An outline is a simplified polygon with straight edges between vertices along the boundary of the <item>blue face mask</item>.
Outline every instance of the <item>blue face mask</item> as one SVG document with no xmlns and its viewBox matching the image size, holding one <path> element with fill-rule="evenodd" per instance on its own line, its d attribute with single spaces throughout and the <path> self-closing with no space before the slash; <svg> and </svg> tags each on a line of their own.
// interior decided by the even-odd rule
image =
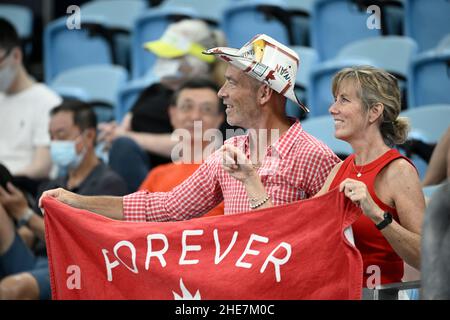
<svg viewBox="0 0 450 320">
<path fill-rule="evenodd" d="M 81 163 L 83 159 L 83 153 L 77 154 L 75 145 L 76 145 L 75 141 L 52 141 L 50 145 L 50 152 L 53 163 L 57 165 L 59 170 L 65 173 L 69 170 L 77 169 Z"/>
</svg>

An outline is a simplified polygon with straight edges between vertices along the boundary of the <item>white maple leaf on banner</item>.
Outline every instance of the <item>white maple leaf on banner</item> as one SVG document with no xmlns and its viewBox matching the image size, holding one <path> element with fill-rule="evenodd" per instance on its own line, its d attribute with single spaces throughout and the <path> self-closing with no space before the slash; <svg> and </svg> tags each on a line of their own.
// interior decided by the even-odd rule
<svg viewBox="0 0 450 320">
<path fill-rule="evenodd" d="M 180 287 L 182 295 L 181 296 L 176 293 L 177 292 L 172 291 L 175 300 L 201 300 L 201 298 L 199 290 L 198 289 L 194 296 L 188 291 L 184 284 L 182 280 L 182 278 L 180 278 Z"/>
</svg>

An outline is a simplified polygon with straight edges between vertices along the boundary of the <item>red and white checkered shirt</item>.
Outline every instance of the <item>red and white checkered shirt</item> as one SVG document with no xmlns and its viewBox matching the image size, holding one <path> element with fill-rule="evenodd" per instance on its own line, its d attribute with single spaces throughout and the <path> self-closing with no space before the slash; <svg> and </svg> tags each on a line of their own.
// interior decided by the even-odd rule
<svg viewBox="0 0 450 320">
<path fill-rule="evenodd" d="M 242 183 L 232 177 L 222 169 L 222 155 L 218 150 L 204 162 L 193 175 L 171 191 L 150 193 L 146 191 L 139 191 L 124 197 L 123 202 L 124 221 L 174 221 L 185 220 L 202 215 L 224 200 L 225 214 L 232 214 L 250 210 L 248 196 Z M 331 170 L 340 160 L 326 145 L 303 130 L 298 120 L 271 146 L 267 146 L 266 155 L 259 168 L 258 173 L 273 204 L 280 205 L 311 197 L 320 190 Z M 236 136 L 226 140 L 224 144 L 232 144 L 242 149 L 250 160 L 249 134 L 240 136 Z"/>
</svg>

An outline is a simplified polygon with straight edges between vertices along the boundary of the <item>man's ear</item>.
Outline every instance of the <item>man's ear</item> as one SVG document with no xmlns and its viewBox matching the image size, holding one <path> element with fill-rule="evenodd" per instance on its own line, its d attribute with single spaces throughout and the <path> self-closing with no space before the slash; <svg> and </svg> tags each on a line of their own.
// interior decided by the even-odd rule
<svg viewBox="0 0 450 320">
<path fill-rule="evenodd" d="M 84 133 L 86 139 L 91 145 L 93 147 L 95 146 L 95 142 L 97 133 L 96 134 L 96 129 L 92 128 L 89 128 L 85 130 Z"/>
<path fill-rule="evenodd" d="M 23 57 L 22 51 L 19 47 L 14 47 L 11 54 L 15 63 L 20 64 L 22 63 Z"/>
<path fill-rule="evenodd" d="M 260 86 L 258 90 L 258 98 L 261 105 L 263 105 L 267 103 L 270 99 L 272 97 L 273 91 L 267 84 L 264 84 Z"/>
<path fill-rule="evenodd" d="M 375 103 L 374 106 L 373 104 L 369 110 L 369 122 L 372 123 L 376 122 L 377 121 L 382 117 L 384 110 L 384 105 L 381 103 Z"/>
</svg>

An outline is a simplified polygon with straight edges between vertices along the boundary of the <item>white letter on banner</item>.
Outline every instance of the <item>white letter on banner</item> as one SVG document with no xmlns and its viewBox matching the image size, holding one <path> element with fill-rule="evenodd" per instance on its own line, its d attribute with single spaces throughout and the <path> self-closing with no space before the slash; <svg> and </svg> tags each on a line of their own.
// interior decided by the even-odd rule
<svg viewBox="0 0 450 320">
<path fill-rule="evenodd" d="M 136 264 L 136 250 L 134 246 L 131 242 L 127 241 L 124 240 L 119 242 L 114 246 L 113 250 L 114 254 L 119 261 L 128 269 L 134 273 L 138 273 L 138 270 Z M 118 256 L 118 250 L 124 246 L 125 246 L 129 248 L 131 252 L 131 256 L 133 267 L 133 269 L 131 268 L 121 260 Z M 102 248 L 102 252 L 104 256 L 107 270 L 107 277 L 108 281 L 112 281 L 112 269 L 118 266 L 120 262 L 116 261 L 115 261 L 111 263 L 107 255 L 109 250 L 103 249 Z"/>
<path fill-rule="evenodd" d="M 185 260 L 187 251 L 200 251 L 202 246 L 198 245 L 189 245 L 189 247 L 186 243 L 186 240 L 187 236 L 198 236 L 203 234 L 203 230 L 184 230 L 182 236 L 182 252 L 181 256 L 179 260 L 179 265 L 185 265 L 196 264 L 200 261 L 198 259 L 192 260 Z"/>
<path fill-rule="evenodd" d="M 264 237 L 254 234 L 252 234 L 243 253 L 236 263 L 236 267 L 249 268 L 251 268 L 252 264 L 250 263 L 242 262 L 242 261 L 246 255 L 257 255 L 261 252 L 259 251 L 250 249 L 250 247 L 253 241 L 256 241 L 264 243 L 268 243 L 269 241 L 268 237 Z"/>
<path fill-rule="evenodd" d="M 145 264 L 145 269 L 148 270 L 151 257 L 157 257 L 160 261 L 162 267 L 165 267 L 167 264 L 163 256 L 167 251 L 168 249 L 168 242 L 167 237 L 163 234 L 149 234 L 147 237 L 147 241 L 148 245 L 147 254 Z M 164 246 L 161 250 L 153 252 L 152 249 L 152 240 L 154 239 L 158 239 L 163 241 L 164 242 Z"/>
<path fill-rule="evenodd" d="M 277 283 L 281 281 L 280 266 L 286 263 L 289 259 L 291 255 L 292 249 L 291 250 L 291 245 L 285 242 L 282 242 L 270 253 L 263 265 L 260 271 L 260 274 L 264 272 L 269 262 L 271 262 L 274 264 L 276 279 Z M 287 254 L 284 258 L 280 259 L 274 257 L 274 253 L 281 247 L 282 247 L 286 250 Z"/>
<path fill-rule="evenodd" d="M 216 248 L 215 259 L 215 264 L 219 264 L 225 257 L 230 251 L 234 245 L 236 241 L 238 235 L 238 231 L 235 231 L 233 234 L 232 240 L 231 241 L 224 253 L 220 257 L 220 243 L 218 237 L 218 230 L 216 229 L 214 229 L 213 234 Z"/>
</svg>

